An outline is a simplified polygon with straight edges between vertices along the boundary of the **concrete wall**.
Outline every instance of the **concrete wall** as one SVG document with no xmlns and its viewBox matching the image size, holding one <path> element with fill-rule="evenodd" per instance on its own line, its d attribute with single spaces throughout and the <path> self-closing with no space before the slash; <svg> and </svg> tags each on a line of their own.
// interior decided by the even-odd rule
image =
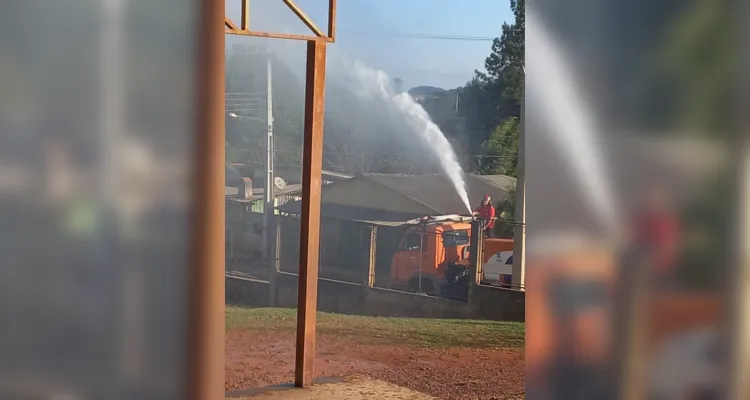
<svg viewBox="0 0 750 400">
<path fill-rule="evenodd" d="M 335 281 L 326 279 L 319 279 L 318 284 L 318 309 L 321 311 L 345 314 L 365 314 L 364 292 L 361 285 L 339 281 Z M 295 308 L 297 305 L 297 291 L 298 287 L 297 282 L 298 277 L 296 274 L 278 273 L 276 281 L 276 307 Z"/>
<path fill-rule="evenodd" d="M 459 301 L 436 297 L 424 296 L 411 293 L 378 288 L 372 288 L 368 290 L 367 298 L 367 302 L 365 307 L 366 315 L 381 316 L 415 317 L 424 318 L 449 318 L 454 319 L 469 318 L 472 313 L 468 303 L 463 301 Z"/>
<path fill-rule="evenodd" d="M 482 285 L 476 285 L 473 289 L 469 301 L 471 305 L 470 318 L 475 319 L 481 319 L 507 321 L 525 321 L 525 292 Z"/>
<path fill-rule="evenodd" d="M 464 318 L 506 321 L 525 321 L 525 292 L 482 286 L 475 287 L 468 302 L 447 299 L 365 286 L 358 284 L 326 279 L 319 279 L 318 310 L 333 313 L 379 316 L 389 316 L 427 318 L 449 318 L 460 319 Z M 226 279 L 226 303 L 254 307 L 266 307 L 271 305 L 269 297 L 269 284 L 246 278 L 228 275 Z M 275 283 L 276 287 L 274 299 L 276 307 L 293 308 L 297 307 L 297 275 L 283 272 L 276 275 Z"/>
<path fill-rule="evenodd" d="M 254 307 L 260 307 L 269 305 L 269 286 L 268 282 L 252 279 L 244 278 L 238 275 L 232 275 L 234 276 L 225 278 L 225 302 L 229 305 L 242 305 Z"/>
</svg>

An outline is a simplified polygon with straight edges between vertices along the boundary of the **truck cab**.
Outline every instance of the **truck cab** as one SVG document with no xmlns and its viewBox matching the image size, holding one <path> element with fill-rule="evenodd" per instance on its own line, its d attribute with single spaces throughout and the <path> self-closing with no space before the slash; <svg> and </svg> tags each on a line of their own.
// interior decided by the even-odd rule
<svg viewBox="0 0 750 400">
<path fill-rule="evenodd" d="M 431 219 L 422 221 L 405 232 L 400 242 L 398 250 L 394 255 L 391 264 L 391 287 L 399 289 L 406 289 L 432 295 L 440 294 L 443 286 L 447 283 L 445 277 L 445 266 L 457 263 L 468 255 L 471 226 L 462 217 L 450 219 Z"/>
</svg>

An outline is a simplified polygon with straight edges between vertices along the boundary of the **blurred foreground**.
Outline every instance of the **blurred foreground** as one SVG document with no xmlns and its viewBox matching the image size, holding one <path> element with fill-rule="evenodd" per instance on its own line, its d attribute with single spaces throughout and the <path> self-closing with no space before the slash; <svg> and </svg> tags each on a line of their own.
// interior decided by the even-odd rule
<svg viewBox="0 0 750 400">
<path fill-rule="evenodd" d="M 730 311 L 731 282 L 744 277 L 746 240 L 732 221 L 745 214 L 741 188 L 748 179 L 741 167 L 749 156 L 737 138 L 732 112 L 731 60 L 727 45 L 730 38 L 730 6 L 724 1 L 660 2 L 567 2 L 563 5 L 539 0 L 526 2 L 526 112 L 525 117 L 527 249 L 527 395 L 529 399 L 681 398 L 746 398 L 746 370 L 735 375 L 728 367 L 733 356 L 741 354 L 748 335 L 731 329 L 746 313 Z"/>
<path fill-rule="evenodd" d="M 0 275 L 0 398 L 135 399 L 185 399 L 188 245 L 190 234 L 192 142 L 195 133 L 197 1 L 179 2 L 30 0 L 4 3 L 0 8 L 0 97 Z"/>
</svg>

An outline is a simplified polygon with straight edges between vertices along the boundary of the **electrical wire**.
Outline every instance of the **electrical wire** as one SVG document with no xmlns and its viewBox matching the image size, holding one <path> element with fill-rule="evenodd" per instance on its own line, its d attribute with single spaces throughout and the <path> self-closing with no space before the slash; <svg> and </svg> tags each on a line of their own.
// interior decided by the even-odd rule
<svg viewBox="0 0 750 400">
<path fill-rule="evenodd" d="M 490 42 L 496 39 L 496 37 L 486 36 L 460 35 L 429 34 L 419 33 L 397 32 L 383 32 L 361 31 L 351 30 L 353 31 L 338 29 L 338 35 L 348 35 L 346 34 L 361 36 L 386 37 L 410 39 L 444 40 L 459 41 L 481 41 Z"/>
<path fill-rule="evenodd" d="M 491 37 L 469 36 L 438 35 L 433 34 L 399 33 L 394 34 L 385 34 L 390 37 L 406 38 L 419 39 L 440 40 L 463 41 L 492 41 L 496 38 Z"/>
</svg>

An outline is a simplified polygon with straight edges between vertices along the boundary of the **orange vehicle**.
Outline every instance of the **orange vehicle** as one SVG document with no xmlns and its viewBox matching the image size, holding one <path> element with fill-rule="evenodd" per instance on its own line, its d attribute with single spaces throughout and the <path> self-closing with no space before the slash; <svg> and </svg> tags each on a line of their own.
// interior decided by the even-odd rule
<svg viewBox="0 0 750 400">
<path fill-rule="evenodd" d="M 447 218 L 437 219 L 425 219 L 415 226 L 407 230 L 401 240 L 397 251 L 392 258 L 391 267 L 391 287 L 410 290 L 428 294 L 440 294 L 442 287 L 446 285 L 445 274 L 445 267 L 459 261 L 467 256 L 470 239 L 471 224 L 461 217 Z"/>
<path fill-rule="evenodd" d="M 534 251 L 528 258 L 526 279 L 535 289 L 526 291 L 526 361 L 527 381 L 537 396 L 549 398 L 576 398 L 571 393 L 584 386 L 594 394 L 591 398 L 613 398 L 612 390 L 617 390 L 617 385 L 610 381 L 608 373 L 621 366 L 614 360 L 623 360 L 626 355 L 617 345 L 624 342 L 624 333 L 634 326 L 641 326 L 634 320 L 622 325 L 628 318 L 617 305 L 618 290 L 622 290 L 615 250 L 606 246 L 595 247 L 594 240 L 585 240 L 588 245 L 581 247 L 568 242 L 549 252 Z M 719 297 L 680 291 L 665 291 L 651 293 L 638 321 L 647 321 L 643 336 L 644 368 L 648 368 L 650 381 L 644 383 L 644 389 L 651 393 L 664 393 L 659 374 L 665 373 L 666 390 L 680 390 L 681 396 L 660 398 L 685 398 L 683 393 L 693 393 L 705 389 L 690 382 L 696 375 L 684 376 L 679 375 L 680 363 L 706 364 L 705 360 L 692 356 L 696 349 L 689 347 L 678 347 L 677 355 L 664 353 L 685 339 L 717 326 L 720 320 L 721 303 Z"/>
<path fill-rule="evenodd" d="M 391 265 L 391 286 L 433 295 L 454 293 L 466 288 L 466 271 L 469 265 L 471 227 L 470 218 L 455 216 L 423 218 L 417 225 L 409 229 L 402 238 L 398 250 L 393 257 Z M 512 261 L 513 241 L 506 239 L 485 239 L 484 255 L 485 273 L 482 279 L 491 282 L 510 282 L 510 265 Z"/>
</svg>

